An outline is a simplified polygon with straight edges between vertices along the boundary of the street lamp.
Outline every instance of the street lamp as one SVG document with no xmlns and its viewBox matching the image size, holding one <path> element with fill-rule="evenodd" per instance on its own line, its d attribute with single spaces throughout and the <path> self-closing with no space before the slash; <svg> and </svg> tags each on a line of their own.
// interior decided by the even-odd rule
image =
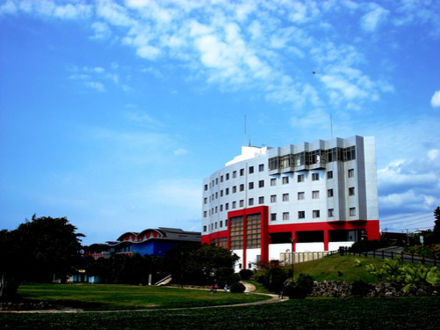
<svg viewBox="0 0 440 330">
<path fill-rule="evenodd" d="M 292 231 L 291 237 L 292 249 L 291 247 L 292 255 L 292 280 L 294 283 L 294 261 L 295 263 L 294 258 L 294 244 L 295 236 L 293 232 Z"/>
</svg>

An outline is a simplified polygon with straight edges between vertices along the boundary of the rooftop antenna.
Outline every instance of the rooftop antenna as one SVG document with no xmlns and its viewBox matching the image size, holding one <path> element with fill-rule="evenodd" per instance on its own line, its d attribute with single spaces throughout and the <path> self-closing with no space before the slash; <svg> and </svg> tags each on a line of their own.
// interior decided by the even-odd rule
<svg viewBox="0 0 440 330">
<path fill-rule="evenodd" d="M 333 138 L 333 131 L 332 118 L 332 114 L 330 111 L 330 130 L 331 138 Z"/>
<path fill-rule="evenodd" d="M 244 115 L 244 144 L 243 144 L 245 147 L 247 140 L 247 134 L 246 119 L 246 115 Z"/>
</svg>

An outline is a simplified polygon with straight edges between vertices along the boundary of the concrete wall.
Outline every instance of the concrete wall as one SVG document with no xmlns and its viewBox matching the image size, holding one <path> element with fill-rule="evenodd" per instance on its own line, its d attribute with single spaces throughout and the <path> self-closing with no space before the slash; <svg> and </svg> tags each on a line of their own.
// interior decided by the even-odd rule
<svg viewBox="0 0 440 330">
<path fill-rule="evenodd" d="M 296 243 L 296 247 L 295 252 L 309 252 L 320 251 L 324 251 L 324 243 L 322 242 L 314 242 L 312 243 Z"/>
<path fill-rule="evenodd" d="M 283 243 L 281 244 L 269 244 L 269 261 L 272 260 L 280 260 L 280 253 L 286 253 L 287 249 L 290 253 L 291 251 L 291 247 L 292 247 L 291 243 Z"/>
</svg>

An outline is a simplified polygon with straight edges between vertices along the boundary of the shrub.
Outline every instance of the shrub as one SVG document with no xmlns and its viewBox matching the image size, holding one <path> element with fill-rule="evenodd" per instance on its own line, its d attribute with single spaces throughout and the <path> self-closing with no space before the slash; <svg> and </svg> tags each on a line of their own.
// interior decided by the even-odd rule
<svg viewBox="0 0 440 330">
<path fill-rule="evenodd" d="M 372 288 L 372 286 L 365 282 L 361 280 L 356 280 L 358 281 L 353 282 L 351 292 L 353 296 L 360 297 L 365 297 Z"/>
<path fill-rule="evenodd" d="M 374 250 L 376 250 L 385 246 L 387 245 L 385 243 L 378 240 L 363 240 L 361 241 L 355 242 L 349 249 L 349 251 L 354 252 L 364 252 Z"/>
<path fill-rule="evenodd" d="M 285 292 L 289 299 L 298 298 L 304 298 L 312 292 L 313 288 L 313 277 L 309 275 L 305 274 L 300 274 L 296 282 L 294 282 L 290 281 L 287 285 L 285 289 Z"/>
<path fill-rule="evenodd" d="M 253 274 L 253 272 L 251 270 L 247 269 L 242 269 L 239 273 L 241 280 L 249 280 Z"/>
<path fill-rule="evenodd" d="M 270 291 L 279 293 L 283 288 L 285 280 L 287 279 L 287 274 L 283 269 L 279 268 L 272 268 L 274 269 L 269 269 L 265 272 L 263 281 L 263 285 Z"/>
<path fill-rule="evenodd" d="M 233 293 L 243 293 L 245 291 L 245 287 L 242 283 L 238 282 L 237 282 L 233 284 L 232 285 L 230 288 L 230 292 Z"/>
</svg>

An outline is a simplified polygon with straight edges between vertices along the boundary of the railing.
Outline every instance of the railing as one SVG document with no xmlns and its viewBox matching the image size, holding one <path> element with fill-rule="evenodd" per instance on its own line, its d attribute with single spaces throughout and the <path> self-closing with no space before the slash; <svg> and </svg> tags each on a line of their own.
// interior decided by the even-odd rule
<svg viewBox="0 0 440 330">
<path fill-rule="evenodd" d="M 436 266 L 440 264 L 440 260 L 437 258 L 427 258 L 423 256 L 418 256 L 413 254 L 406 254 L 402 252 L 386 251 L 385 250 L 377 251 L 355 252 L 350 251 L 346 248 L 340 248 L 338 252 L 342 255 L 345 254 L 359 256 L 371 257 L 385 259 L 394 259 L 400 257 L 400 260 L 404 262 L 409 262 L 414 263 L 419 262 L 423 264 L 427 264 Z"/>
<path fill-rule="evenodd" d="M 322 252 L 295 252 L 293 253 L 293 257 L 294 263 L 300 263 L 310 261 L 317 260 L 329 255 L 333 255 L 339 251 L 324 251 Z M 286 264 L 284 265 L 292 264 L 292 254 L 291 252 L 288 252 L 284 253 L 280 253 L 280 262 Z"/>
</svg>

